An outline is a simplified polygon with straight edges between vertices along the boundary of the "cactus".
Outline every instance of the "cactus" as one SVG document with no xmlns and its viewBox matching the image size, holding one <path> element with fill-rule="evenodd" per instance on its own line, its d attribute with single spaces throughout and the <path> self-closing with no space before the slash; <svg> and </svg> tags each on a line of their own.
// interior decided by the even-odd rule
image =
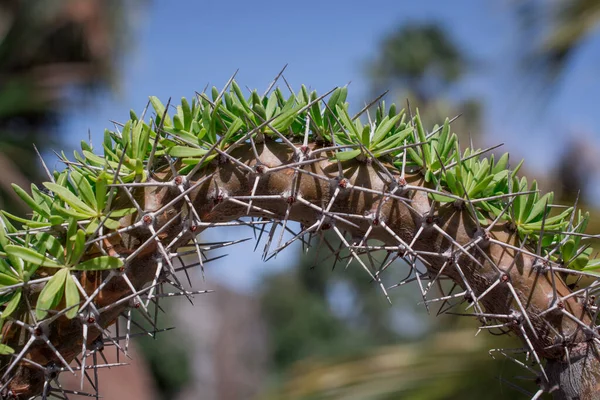
<svg viewBox="0 0 600 400">
<path fill-rule="evenodd" d="M 87 372 L 104 366 L 95 355 L 108 345 L 127 355 L 134 308 L 153 324 L 154 316 L 147 310 L 162 298 L 206 293 L 185 288 L 180 272 L 209 263 L 208 252 L 240 242 L 202 243 L 196 236 L 207 229 L 222 226 L 249 226 L 265 238 L 264 259 L 272 258 L 296 240 L 314 251 L 362 269 L 386 297 L 388 289 L 415 281 L 426 304 L 453 300 L 449 311 L 477 318 L 482 329 L 514 334 L 521 339 L 522 348 L 492 351 L 522 366 L 540 385 L 534 399 L 551 392 L 556 398 L 595 398 L 600 370 L 597 349 L 596 271 L 600 262 L 590 259 L 589 235 L 584 234 L 589 215 L 576 208 L 554 205 L 552 193 L 541 195 L 536 183 L 518 175 L 521 163 L 510 169 L 508 153 L 497 158 L 487 149 L 461 148 L 448 120 L 427 132 L 417 112 L 374 102 L 352 117 L 349 113 L 345 86 L 320 95 L 302 86 L 300 92 L 287 94 L 276 85 L 279 75 L 264 95 L 244 93 L 232 77 L 222 91 L 215 88 L 173 108 L 152 97 L 149 103 L 155 112 L 148 122 L 131 111 L 130 120 L 105 134 L 100 153 L 84 141 L 72 160 L 62 153 L 65 170 L 48 172 L 48 181 L 27 191 L 15 185 L 15 192 L 32 210 L 26 218 L 3 212 L 0 219 L 0 286 L 1 304 L 0 384 L 3 398 L 77 394 L 79 388 L 64 389 L 56 379 L 63 372 L 79 374 L 81 381 L 94 379 Z M 409 277 L 393 285 L 386 283 L 386 271 L 396 259 L 404 259 Z M 328 231 L 336 234 L 349 255 L 345 260 L 324 235 Z M 108 329 L 122 319 L 127 320 L 127 331 L 113 335 Z M 446 293 L 441 281 L 450 281 L 460 293 Z M 298 231 L 289 225 L 292 220 L 301 223 Z M 284 241 L 284 232 L 292 232 L 292 238 Z"/>
</svg>

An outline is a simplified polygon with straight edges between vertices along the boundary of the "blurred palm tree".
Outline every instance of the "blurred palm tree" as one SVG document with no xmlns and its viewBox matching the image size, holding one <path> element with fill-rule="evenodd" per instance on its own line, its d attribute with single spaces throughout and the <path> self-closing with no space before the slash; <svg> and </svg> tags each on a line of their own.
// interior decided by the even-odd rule
<svg viewBox="0 0 600 400">
<path fill-rule="evenodd" d="M 462 115 L 453 125 L 462 140 L 469 140 L 472 133 L 476 135 L 481 131 L 481 105 L 477 99 L 459 97 L 455 90 L 460 84 L 462 79 L 473 66 L 474 62 L 439 24 L 431 23 L 402 25 L 384 38 L 380 44 L 377 58 L 368 65 L 368 71 L 374 95 L 390 88 L 390 98 L 399 100 L 402 107 L 405 98 L 410 102 L 411 108 L 417 107 L 425 121 L 442 123 L 446 117 Z"/>
<path fill-rule="evenodd" d="M 526 68 L 532 73 L 543 78 L 548 82 L 557 81 L 563 74 L 568 64 L 576 52 L 589 36 L 595 33 L 600 23 L 600 2 L 596 0 L 560 0 L 550 1 L 528 0 L 524 1 L 520 0 L 516 4 L 516 8 L 523 31 L 527 37 L 522 42 L 525 51 L 524 55 Z M 526 47 L 529 42 L 531 47 Z"/>
<path fill-rule="evenodd" d="M 463 75 L 468 66 L 468 61 L 445 31 L 436 24 L 419 25 L 411 24 L 400 26 L 396 31 L 385 37 L 380 46 L 378 58 L 370 66 L 370 73 L 373 83 L 373 87 L 377 90 L 384 88 L 401 87 L 416 97 L 417 101 L 421 103 L 426 103 L 438 97 L 452 84 L 458 81 Z"/>
<path fill-rule="evenodd" d="M 14 182 L 23 187 L 40 178 L 32 142 L 42 149 L 57 140 L 61 112 L 74 96 L 80 97 L 91 90 L 114 86 L 117 63 L 123 51 L 124 26 L 123 22 L 124 4 L 117 0 L 0 0 L 0 171 L 0 209 L 11 210 L 20 206 L 10 186 Z"/>
</svg>

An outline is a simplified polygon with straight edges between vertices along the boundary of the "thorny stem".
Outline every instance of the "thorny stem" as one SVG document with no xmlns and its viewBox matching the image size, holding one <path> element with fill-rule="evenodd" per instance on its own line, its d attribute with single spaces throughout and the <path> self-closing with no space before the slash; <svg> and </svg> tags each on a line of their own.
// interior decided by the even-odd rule
<svg viewBox="0 0 600 400">
<path fill-rule="evenodd" d="M 597 281 L 580 290 L 570 281 L 596 276 L 588 272 L 570 269 L 552 254 L 582 232 L 573 229 L 574 210 L 565 236 L 552 252 L 542 251 L 542 238 L 558 225 L 546 226 L 546 198 L 538 243 L 527 241 L 536 225 L 518 220 L 527 230 L 524 240 L 514 223 L 514 203 L 537 191 L 509 186 L 509 194 L 498 191 L 483 197 L 459 180 L 452 193 L 440 184 L 447 177 L 487 150 L 448 158 L 448 148 L 434 148 L 429 142 L 447 134 L 448 124 L 431 133 L 419 132 L 409 111 L 414 140 L 409 144 L 406 137 L 376 154 L 377 142 L 353 141 L 352 125 L 359 115 L 342 122 L 344 109 L 326 104 L 322 114 L 306 114 L 301 136 L 277 130 L 278 114 L 264 118 L 254 109 L 246 116 L 259 118 L 240 138 L 215 138 L 197 164 L 179 176 L 185 157 L 166 155 L 161 138 L 184 144 L 184 154 L 206 150 L 191 139 L 166 130 L 167 107 L 159 113 L 160 121 L 148 158 L 138 160 L 144 168 L 132 164 L 131 151 L 139 151 L 139 135 L 127 139 L 117 163 L 106 165 L 113 174 L 105 214 L 91 236 L 85 236 L 82 263 L 102 255 L 124 261 L 119 269 L 73 271 L 65 276 L 83 297 L 77 315 L 69 320 L 64 302 L 49 309 L 50 317 L 37 322 L 33 306 L 57 270 L 41 267 L 32 281 L 0 286 L 0 294 L 22 293 L 25 300 L 4 320 L 2 344 L 14 348 L 15 354 L 0 356 L 0 397 L 25 399 L 37 395 L 75 393 L 61 388 L 56 376 L 64 370 L 85 371 L 93 367 L 97 390 L 97 368 L 108 366 L 96 362 L 106 344 L 127 355 L 132 323 L 131 309 L 138 309 L 154 329 L 141 333 L 153 336 L 159 331 L 147 308 L 152 301 L 158 312 L 160 298 L 182 296 L 189 298 L 208 291 L 186 290 L 175 273 L 220 258 L 208 258 L 205 252 L 240 242 L 200 243 L 196 236 L 206 229 L 221 226 L 249 226 L 267 235 L 263 258 L 270 259 L 297 240 L 311 248 L 311 238 L 317 239 L 316 256 L 324 248 L 334 259 L 364 270 L 387 297 L 387 290 L 416 280 L 420 287 L 424 305 L 440 301 L 446 313 L 457 305 L 444 307 L 449 300 L 464 300 L 470 313 L 482 323 L 480 330 L 506 329 L 521 339 L 523 346 L 514 353 L 502 348 L 497 351 L 535 375 L 540 388 L 535 398 L 548 391 L 559 399 L 592 399 L 600 396 L 600 364 L 597 351 L 600 341 L 596 321 L 599 310 L 595 302 Z M 6 233 L 3 240 L 29 248 L 28 235 L 65 234 L 70 224 L 62 223 L 18 233 Z M 398 284 L 385 286 L 385 271 L 399 257 L 408 264 L 408 276 Z M 239 89 L 232 78 L 212 102 L 203 93 L 199 98 L 208 104 L 205 116 L 223 121 L 218 108 L 228 86 Z M 492 200 L 506 202 L 493 217 L 481 222 L 480 208 Z M 129 207 L 133 213 L 119 219 L 119 227 L 108 228 L 110 212 Z M 126 318 L 125 346 L 119 331 L 114 338 L 107 330 L 121 318 Z M 296 113 L 312 110 L 325 96 L 315 97 L 309 102 L 307 98 Z M 70 168 L 84 168 L 96 173 L 100 167 L 64 160 Z M 335 250 L 323 233 L 333 230 L 341 243 Z M 126 181 L 125 167 L 136 170 L 134 182 Z M 451 280 L 454 286 L 447 295 L 439 281 Z M 328 126 L 310 139 L 311 129 L 321 128 L 328 114 Z M 76 228 L 85 228 L 92 218 L 78 220 Z M 368 117 L 371 140 L 378 128 Z M 408 155 L 420 168 L 406 169 Z M 300 222 L 300 232 L 294 232 L 287 223 Z M 184 255 L 196 255 L 198 259 L 185 265 Z M 442 294 L 428 297 L 434 284 Z M 171 285 L 176 292 L 165 293 L 162 286 Z M 361 156 L 347 158 L 350 148 Z M 285 230 L 293 237 L 282 244 Z M 585 245 L 574 252 L 576 259 L 585 249 Z M 332 124 L 342 130 L 337 139 Z M 330 141 L 322 141 L 326 131 L 330 132 Z M 426 171 L 439 161 L 439 169 Z M 75 194 L 85 197 L 85 187 Z M 515 358 L 522 354 L 528 363 Z M 377 252 L 386 256 L 378 262 Z M 273 136 L 263 134 L 268 127 Z M 401 159 L 401 166 L 390 164 Z"/>
</svg>

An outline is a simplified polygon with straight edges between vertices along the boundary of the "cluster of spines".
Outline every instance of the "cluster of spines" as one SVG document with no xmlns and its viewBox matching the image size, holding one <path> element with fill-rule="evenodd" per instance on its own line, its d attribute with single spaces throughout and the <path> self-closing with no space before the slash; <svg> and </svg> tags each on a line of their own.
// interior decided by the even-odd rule
<svg viewBox="0 0 600 400">
<path fill-rule="evenodd" d="M 145 334 L 157 333 L 156 316 L 149 315 L 149 305 L 166 296 L 191 296 L 199 292 L 186 290 L 175 273 L 208 262 L 205 251 L 237 243 L 200 244 L 192 232 L 210 227 L 238 225 L 260 228 L 259 241 L 270 223 L 263 258 L 269 259 L 298 239 L 308 248 L 317 235 L 316 256 L 323 247 L 337 261 L 358 262 L 387 294 L 380 275 L 399 257 L 410 265 L 409 276 L 392 288 L 417 280 L 426 306 L 439 301 L 443 313 L 467 300 L 475 310 L 472 314 L 485 322 L 481 329 L 503 329 L 517 323 L 527 344 L 522 353 L 532 356 L 540 367 L 543 378 L 548 379 L 527 334 L 536 334 L 525 308 L 507 277 L 508 272 L 497 267 L 498 279 L 485 291 L 476 295 L 456 260 L 460 254 L 480 263 L 469 251 L 481 252 L 478 243 L 496 240 L 489 234 L 498 223 L 507 223 L 521 238 L 521 246 L 512 249 L 535 258 L 542 269 L 579 276 L 592 276 L 599 263 L 589 260 L 590 248 L 581 241 L 592 236 L 584 234 L 588 216 L 572 207 L 553 214 L 552 193 L 540 197 L 535 181 L 529 186 L 526 178 L 517 178 L 519 166 L 510 172 L 507 153 L 498 159 L 480 157 L 491 149 L 476 151 L 471 148 L 461 152 L 456 135 L 450 132 L 450 120 L 426 133 L 419 116 L 380 102 L 372 119 L 368 106 L 350 117 L 346 88 L 338 88 L 320 96 L 303 87 L 299 93 L 286 96 L 272 84 L 262 97 L 255 90 L 247 97 L 232 78 L 221 92 L 214 87 L 210 96 L 200 93 L 190 103 L 183 98 L 174 115 L 156 97 L 149 100 L 156 114 L 149 124 L 132 113 L 129 121 L 104 134 L 104 156 L 95 155 L 91 144 L 82 142 L 82 155 L 75 153 L 75 162 L 61 156 L 68 169 L 49 174 L 43 190 L 32 184 L 31 195 L 15 186 L 16 193 L 33 209 L 29 220 L 3 213 L 0 223 L 0 293 L 3 306 L 1 321 L 11 325 L 4 334 L 16 329 L 30 333 L 29 339 L 16 351 L 4 344 L 0 351 L 11 359 L 2 375 L 2 389 L 7 389 L 16 366 L 23 361 L 44 370 L 48 380 L 45 395 L 66 389 L 50 387 L 58 372 L 78 370 L 65 360 L 44 333 L 47 326 L 62 317 L 81 318 L 83 345 L 79 370 L 86 371 L 89 356 L 95 359 L 97 350 L 107 342 L 126 354 L 131 332 L 131 308 L 139 309 L 153 328 Z M 233 163 L 253 178 L 250 196 L 228 196 L 216 192 L 213 201 L 235 203 L 263 216 L 259 219 L 214 223 L 202 222 L 187 194 L 211 178 L 210 174 L 193 183 L 191 178 L 212 163 Z M 328 182 L 332 180 L 302 168 L 328 158 L 338 165 L 339 176 L 335 178 L 329 203 L 319 206 L 292 192 L 266 196 L 255 193 L 261 176 L 284 169 L 294 170 L 292 188 L 301 173 Z M 411 191 L 427 192 L 432 206 L 410 244 L 401 239 L 380 216 L 381 206 L 393 198 L 412 208 L 404 194 Z M 460 244 L 434 222 L 435 207 L 446 202 L 471 213 L 481 233 L 470 243 Z M 412 249 L 422 233 L 431 227 L 452 242 L 452 254 L 434 254 L 447 259 L 436 275 L 420 271 L 430 253 Z M 344 177 L 343 162 L 354 159 L 365 164 L 375 164 L 389 180 L 389 191 L 382 193 L 354 185 Z M 128 264 L 150 244 L 156 245 L 160 256 L 153 282 L 142 290 L 133 286 L 127 275 Z M 379 208 L 369 215 L 338 213 L 330 210 L 339 195 L 347 189 L 383 195 Z M 177 202 L 184 202 L 191 215 L 190 222 L 170 243 L 161 242 L 159 234 L 182 214 L 178 213 L 157 230 L 153 219 Z M 519 308 L 510 315 L 486 314 L 479 303 L 495 286 L 507 284 Z M 145 186 L 178 188 L 180 194 L 154 212 L 146 212 L 132 194 L 133 189 Z M 287 145 L 295 156 L 293 162 L 272 169 L 261 164 L 256 145 L 269 139 Z M 123 314 L 127 327 L 124 347 L 96 320 L 103 311 L 124 304 L 132 306 Z M 148 239 L 129 255 L 116 254 L 109 244 L 112 237 L 141 228 L 148 230 Z M 126 281 L 132 292 L 117 302 L 99 309 L 93 300 L 115 276 Z M 322 216 L 310 226 L 302 226 L 300 232 L 294 232 L 287 226 L 291 208 L 296 202 L 312 208 Z M 25 358 L 28 348 L 39 339 L 45 342 L 61 363 L 43 366 Z M 462 293 L 444 293 L 440 284 L 445 269 L 455 268 L 461 277 Z M 369 236 L 375 227 L 383 229 L 398 241 L 396 245 L 371 245 Z M 108 271 L 91 294 L 80 283 L 81 273 Z M 289 204 L 282 216 L 254 204 L 271 196 Z M 237 146 L 250 144 L 256 162 L 252 167 L 230 155 Z M 362 237 L 348 237 L 343 225 L 357 226 L 357 220 L 371 223 Z M 90 325 L 103 332 L 99 346 L 88 348 L 86 336 Z M 595 283 L 568 295 L 591 298 L 597 288 Z M 559 305 L 567 299 L 557 296 L 549 312 L 557 310 L 574 320 L 578 319 Z M 25 289 L 44 284 L 35 304 L 30 303 Z M 405 175 L 422 174 L 425 186 L 408 185 Z M 162 183 L 150 178 L 159 170 L 168 170 L 172 179 Z M 183 255 L 196 254 L 197 263 L 176 267 Z M 336 233 L 341 245 L 333 245 L 322 232 L 331 229 Z M 119 217 L 136 215 L 132 225 L 119 226 Z M 179 247 L 180 238 L 191 236 L 191 251 Z M 427 298 L 433 286 L 443 291 L 439 298 Z M 126 207 L 114 201 L 117 194 L 131 203 Z M 598 340 L 594 325 L 581 327 Z M 164 284 L 174 287 L 177 292 L 164 294 Z M 291 232 L 291 239 L 283 243 L 284 232 Z M 377 261 L 376 252 L 383 252 L 384 258 Z M 521 363 L 505 351 L 499 351 L 507 357 Z"/>
</svg>

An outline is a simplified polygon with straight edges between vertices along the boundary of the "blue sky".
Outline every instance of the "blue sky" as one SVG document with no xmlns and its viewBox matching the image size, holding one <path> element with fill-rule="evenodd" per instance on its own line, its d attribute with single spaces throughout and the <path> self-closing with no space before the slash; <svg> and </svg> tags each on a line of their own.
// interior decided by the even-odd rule
<svg viewBox="0 0 600 400">
<path fill-rule="evenodd" d="M 111 127 L 109 120 L 125 121 L 130 108 L 141 111 L 150 95 L 156 95 L 165 101 L 171 96 L 175 102 L 183 96 L 190 97 L 208 84 L 222 87 L 237 68 L 238 82 L 251 88 L 265 88 L 284 65 L 288 64 L 285 76 L 296 89 L 303 83 L 322 92 L 351 81 L 349 101 L 361 104 L 366 100 L 369 84 L 365 72 L 365 63 L 375 55 L 380 40 L 400 24 L 417 21 L 437 21 L 478 65 L 465 79 L 455 94 L 475 96 L 483 100 L 485 115 L 485 144 L 506 143 L 506 149 L 518 157 L 527 156 L 527 166 L 535 172 L 551 168 L 572 132 L 587 134 L 598 145 L 600 134 L 600 115 L 598 111 L 600 80 L 597 67 L 600 63 L 600 33 L 588 40 L 576 55 L 556 96 L 543 110 L 532 113 L 530 105 L 539 101 L 525 80 L 519 78 L 515 56 L 521 49 L 512 0 L 420 0 L 372 1 L 306 0 L 301 2 L 263 1 L 148 1 L 146 9 L 133 11 L 129 50 L 124 58 L 118 93 L 104 94 L 88 107 L 70 108 L 63 127 L 68 148 L 75 149 L 90 129 L 94 143 L 99 143 L 103 130 Z M 257 281 L 257 268 L 263 271 L 281 268 L 295 255 L 292 249 L 278 261 L 263 267 L 255 267 L 258 254 L 243 268 L 233 265 L 247 261 L 235 257 L 215 267 L 236 288 L 251 289 Z M 245 247 L 234 253 L 247 252 Z"/>
</svg>

